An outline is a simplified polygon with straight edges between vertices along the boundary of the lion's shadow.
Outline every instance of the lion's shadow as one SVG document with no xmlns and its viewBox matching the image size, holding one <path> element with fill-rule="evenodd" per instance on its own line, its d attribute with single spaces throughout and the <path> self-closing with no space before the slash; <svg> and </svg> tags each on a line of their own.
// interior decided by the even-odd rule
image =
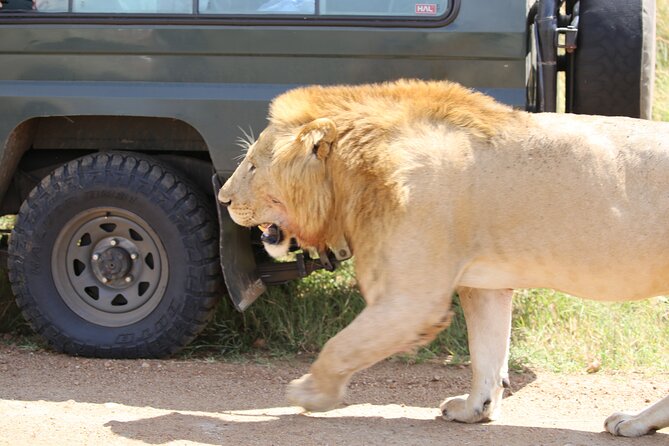
<svg viewBox="0 0 669 446">
<path fill-rule="evenodd" d="M 118 436 L 151 444 L 158 444 L 187 442 L 216 445 L 331 445 L 467 445 L 493 446 L 504 445 L 563 445 L 568 444 L 591 445 L 617 445 L 652 446 L 667 445 L 669 435 L 659 434 L 638 439 L 615 438 L 604 432 L 595 433 L 568 429 L 513 426 L 492 424 L 472 425 L 449 423 L 439 419 L 387 418 L 376 416 L 349 416 L 321 418 L 296 414 L 288 414 L 269 417 L 261 415 L 253 416 L 245 415 L 245 420 L 231 421 L 213 417 L 174 412 L 166 415 L 132 421 L 110 421 L 105 426 Z"/>
</svg>

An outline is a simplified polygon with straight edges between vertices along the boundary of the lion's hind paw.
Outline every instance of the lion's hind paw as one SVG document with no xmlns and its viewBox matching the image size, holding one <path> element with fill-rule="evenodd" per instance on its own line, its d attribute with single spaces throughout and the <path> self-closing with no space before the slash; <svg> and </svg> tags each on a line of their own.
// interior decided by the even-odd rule
<svg viewBox="0 0 669 446">
<path fill-rule="evenodd" d="M 315 380 L 311 374 L 306 374 L 300 378 L 295 380 L 288 385 L 287 394 L 288 401 L 293 405 L 300 406 L 309 411 L 319 412 L 326 411 L 335 407 L 341 400 L 343 396 L 341 391 L 333 395 L 327 393 L 320 390 Z"/>
<path fill-rule="evenodd" d="M 471 399 L 466 395 L 449 398 L 444 401 L 440 406 L 443 418 L 448 421 L 454 421 L 466 423 L 473 423 L 491 421 L 495 419 L 497 415 L 497 411 L 492 406 L 491 401 L 487 400 L 479 404 L 475 403 L 471 404 Z"/>
<path fill-rule="evenodd" d="M 649 433 L 654 430 L 647 425 L 635 415 L 623 413 L 614 413 L 605 420 L 605 429 L 612 434 L 617 436 L 632 437 L 638 437 Z"/>
</svg>

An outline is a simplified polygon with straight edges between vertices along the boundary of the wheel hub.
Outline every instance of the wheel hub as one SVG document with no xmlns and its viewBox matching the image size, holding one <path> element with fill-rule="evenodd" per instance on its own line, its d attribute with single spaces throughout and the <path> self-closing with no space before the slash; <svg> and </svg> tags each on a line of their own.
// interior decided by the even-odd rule
<svg viewBox="0 0 669 446">
<path fill-rule="evenodd" d="M 98 242 L 94 248 L 91 258 L 91 264 L 94 275 L 101 283 L 107 286 L 118 289 L 123 289 L 132 286 L 141 273 L 142 265 L 141 259 L 138 254 L 138 248 L 132 241 L 122 237 L 108 237 Z"/>
<path fill-rule="evenodd" d="M 128 325 L 142 319 L 152 312 L 162 299 L 169 272 L 166 253 L 156 232 L 139 215 L 117 208 L 96 208 L 76 214 L 64 227 L 55 242 L 52 257 L 52 272 L 57 289 L 65 302 L 73 311 L 86 320 L 99 325 L 117 327 Z"/>
</svg>

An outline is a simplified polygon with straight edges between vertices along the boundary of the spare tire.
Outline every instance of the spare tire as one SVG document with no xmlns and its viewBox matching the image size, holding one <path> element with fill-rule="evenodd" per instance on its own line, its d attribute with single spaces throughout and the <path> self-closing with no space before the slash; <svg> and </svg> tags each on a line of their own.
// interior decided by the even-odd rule
<svg viewBox="0 0 669 446">
<path fill-rule="evenodd" d="M 568 82 L 572 87 L 571 111 L 575 113 L 650 118 L 651 113 L 655 55 L 655 0 L 580 0 L 577 46 L 572 59 L 571 75 Z"/>
</svg>

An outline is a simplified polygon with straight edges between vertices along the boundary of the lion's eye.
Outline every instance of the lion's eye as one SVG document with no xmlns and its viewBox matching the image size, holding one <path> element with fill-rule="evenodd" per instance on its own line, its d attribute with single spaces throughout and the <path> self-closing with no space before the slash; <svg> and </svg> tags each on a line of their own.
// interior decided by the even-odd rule
<svg viewBox="0 0 669 446">
<path fill-rule="evenodd" d="M 255 171 L 256 170 L 256 166 L 253 164 L 249 163 L 248 172 L 251 173 Z"/>
</svg>

